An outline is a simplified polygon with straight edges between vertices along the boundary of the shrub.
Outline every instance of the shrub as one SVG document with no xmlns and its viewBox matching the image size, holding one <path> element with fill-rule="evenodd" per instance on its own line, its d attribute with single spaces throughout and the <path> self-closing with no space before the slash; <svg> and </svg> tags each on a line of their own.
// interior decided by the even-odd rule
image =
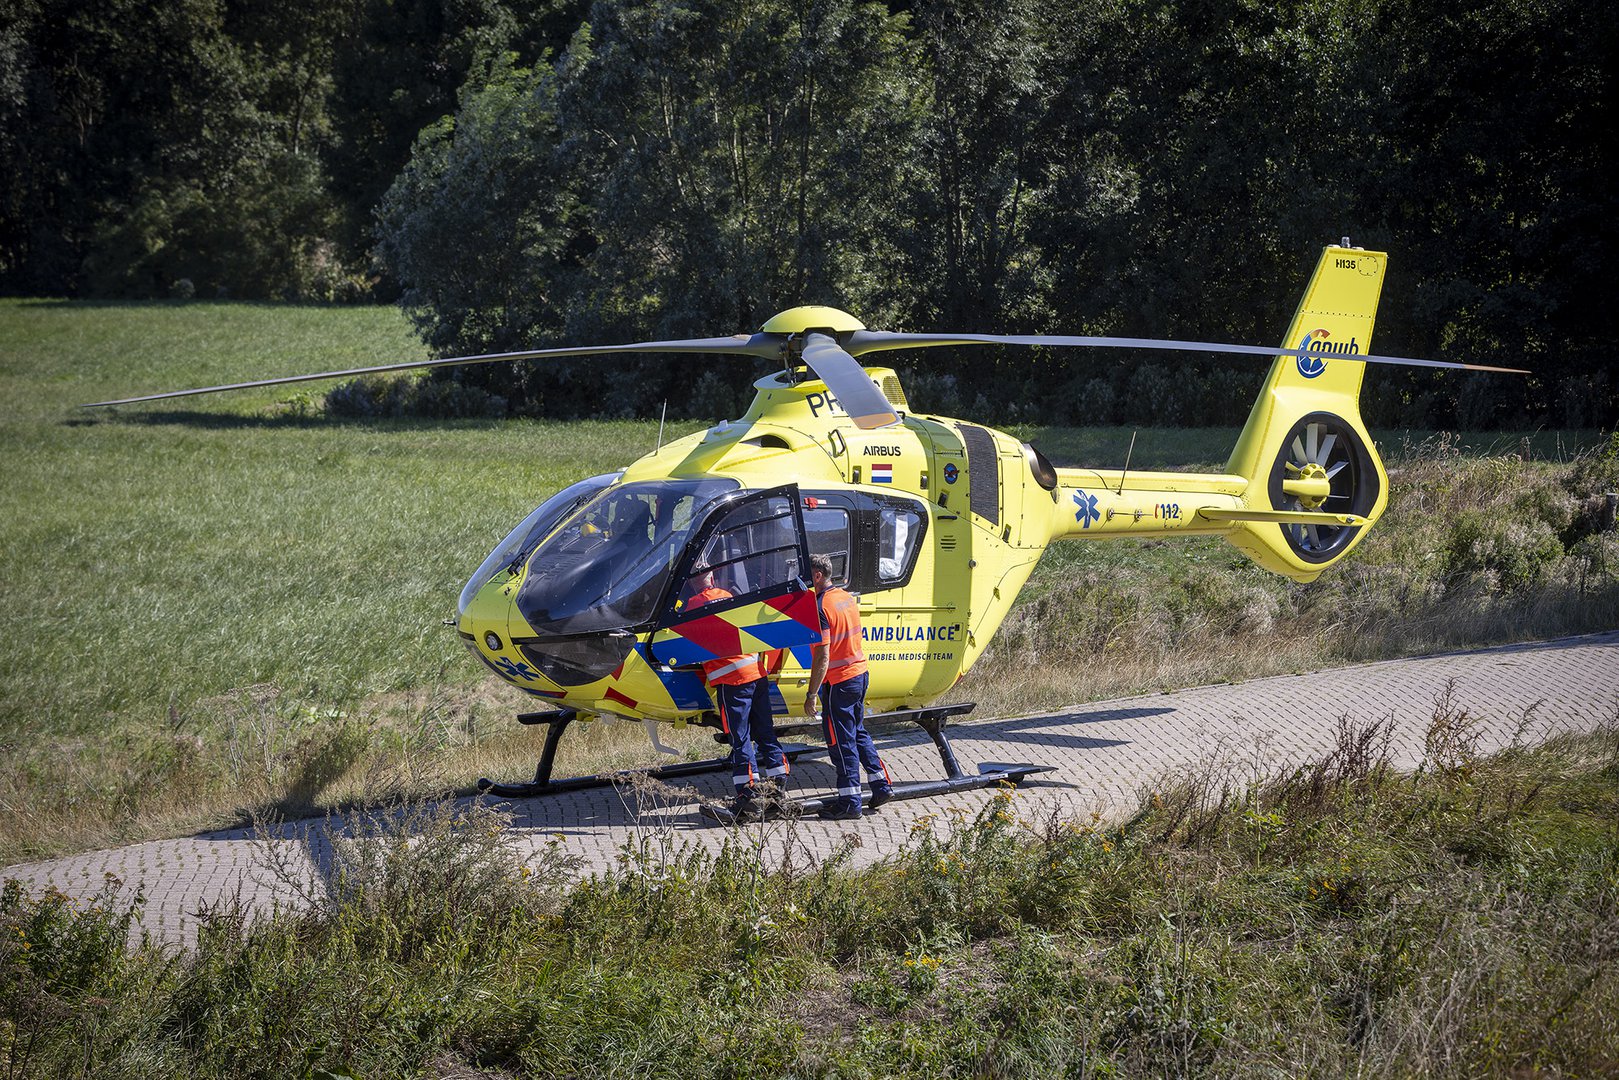
<svg viewBox="0 0 1619 1080">
<path fill-rule="evenodd" d="M 443 419 L 505 416 L 507 400 L 478 387 L 465 385 L 449 377 L 415 377 L 393 378 L 366 376 L 340 384 L 325 394 L 324 409 L 329 416 L 344 418 L 402 418 L 419 417 Z"/>
<path fill-rule="evenodd" d="M 1552 526 L 1536 518 L 1508 518 L 1482 511 L 1472 511 L 1463 514 L 1452 527 L 1447 546 L 1447 564 L 1454 575 L 1478 575 L 1492 587 L 1507 591 L 1518 590 L 1545 580 L 1564 556 L 1564 550 Z"/>
</svg>

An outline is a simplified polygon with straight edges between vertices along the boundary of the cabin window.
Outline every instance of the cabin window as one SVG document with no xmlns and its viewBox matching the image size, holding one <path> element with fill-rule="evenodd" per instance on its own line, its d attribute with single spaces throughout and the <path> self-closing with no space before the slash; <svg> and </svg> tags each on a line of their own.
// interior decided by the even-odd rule
<svg viewBox="0 0 1619 1080">
<path fill-rule="evenodd" d="M 888 587 L 903 584 L 909 577 L 916 558 L 924 528 L 923 514 L 918 508 L 889 504 L 881 506 L 878 532 L 877 577 L 880 587 Z"/>
<path fill-rule="evenodd" d="M 848 511 L 840 507 L 823 505 L 805 510 L 804 516 L 809 553 L 827 556 L 832 565 L 832 583 L 839 586 L 847 585 L 849 578 L 850 550 L 850 520 Z"/>
<path fill-rule="evenodd" d="M 708 539 L 679 594 L 681 607 L 692 596 L 706 588 L 716 587 L 736 596 L 760 592 L 791 583 L 800 578 L 799 549 L 791 502 L 784 495 L 745 503 L 730 512 Z"/>
</svg>

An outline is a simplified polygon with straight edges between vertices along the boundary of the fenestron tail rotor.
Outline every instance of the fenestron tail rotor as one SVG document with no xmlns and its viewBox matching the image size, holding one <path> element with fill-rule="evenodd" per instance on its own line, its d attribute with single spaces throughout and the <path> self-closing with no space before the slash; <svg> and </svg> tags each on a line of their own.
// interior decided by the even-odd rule
<svg viewBox="0 0 1619 1080">
<path fill-rule="evenodd" d="M 1353 425 L 1331 412 L 1313 412 L 1299 419 L 1286 434 L 1270 470 L 1268 492 L 1272 509 L 1367 516 L 1377 503 L 1380 493 L 1379 473 L 1371 459 L 1370 452 Z M 1301 559 L 1313 563 L 1329 562 L 1350 545 L 1361 526 L 1322 524 L 1285 524 L 1279 525 L 1290 549 Z"/>
</svg>

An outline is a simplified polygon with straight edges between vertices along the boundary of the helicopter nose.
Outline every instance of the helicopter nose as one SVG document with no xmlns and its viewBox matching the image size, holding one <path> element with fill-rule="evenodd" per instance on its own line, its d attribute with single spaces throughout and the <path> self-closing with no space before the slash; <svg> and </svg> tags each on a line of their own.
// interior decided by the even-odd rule
<svg viewBox="0 0 1619 1080">
<path fill-rule="evenodd" d="M 505 680 L 526 687 L 537 681 L 537 672 L 526 662 L 517 646 L 509 640 L 509 614 L 514 600 L 508 590 L 495 583 L 490 583 L 474 595 L 462 606 L 456 621 L 457 632 L 463 643 L 472 654 Z"/>
</svg>

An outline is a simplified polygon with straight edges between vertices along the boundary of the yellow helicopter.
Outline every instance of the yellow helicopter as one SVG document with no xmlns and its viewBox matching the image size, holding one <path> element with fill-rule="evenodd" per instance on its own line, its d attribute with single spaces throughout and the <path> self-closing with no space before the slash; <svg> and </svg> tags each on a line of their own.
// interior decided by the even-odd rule
<svg viewBox="0 0 1619 1080">
<path fill-rule="evenodd" d="M 756 397 L 745 415 L 666 445 L 615 472 L 580 481 L 546 500 L 501 542 L 465 584 L 454 623 L 468 650 L 500 678 L 549 706 L 518 719 L 551 726 L 533 783 L 479 785 L 496 795 L 521 796 L 604 782 L 604 777 L 552 779 L 557 740 L 575 717 L 613 716 L 653 722 L 716 723 L 698 664 L 755 652 L 777 657 L 772 697 L 777 714 L 799 715 L 820 623 L 806 565 L 811 553 L 830 557 L 838 583 L 858 596 L 875 721 L 917 722 L 934 738 L 947 776 L 939 781 L 902 786 L 901 797 L 1018 780 L 1036 768 L 1004 765 L 967 774 L 953 758 L 942 725 L 971 706 L 931 707 L 981 656 L 1042 554 L 1053 540 L 1217 534 L 1268 570 L 1308 582 L 1351 552 L 1387 506 L 1387 476 L 1360 415 L 1358 398 L 1366 362 L 1496 371 L 1509 369 L 1369 354 L 1387 256 L 1345 243 L 1324 250 L 1280 348 L 1131 338 L 873 332 L 842 310 L 812 306 L 783 310 L 752 335 L 489 354 L 288 377 L 95 403 L 101 406 L 382 371 L 619 352 L 684 352 L 764 357 L 785 366 L 755 383 Z M 1031 444 L 972 422 L 911 413 L 896 372 L 855 359 L 890 350 L 977 344 L 1189 350 L 1275 357 L 1223 474 L 1056 468 Z M 686 602 L 712 576 L 733 598 L 687 611 Z M 654 771 L 663 777 L 703 771 L 719 763 L 697 761 Z"/>
</svg>

